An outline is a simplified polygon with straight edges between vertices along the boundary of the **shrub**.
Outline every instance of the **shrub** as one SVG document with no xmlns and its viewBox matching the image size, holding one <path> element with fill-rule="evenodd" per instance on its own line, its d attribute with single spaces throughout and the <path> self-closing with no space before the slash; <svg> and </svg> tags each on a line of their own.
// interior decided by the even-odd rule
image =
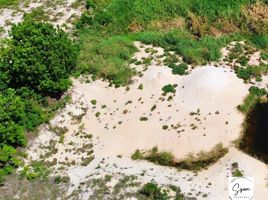
<svg viewBox="0 0 268 200">
<path fill-rule="evenodd" d="M 96 105 L 97 104 L 97 100 L 93 99 L 90 101 L 92 105 Z"/>
<path fill-rule="evenodd" d="M 27 87 L 39 93 L 46 95 L 55 95 L 67 90 L 71 83 L 68 77 L 74 69 L 76 65 L 77 50 L 73 43 L 61 29 L 54 28 L 51 24 L 40 22 L 34 22 L 30 20 L 25 21 L 13 26 L 11 32 L 11 39 L 8 47 L 4 50 L 5 52 L 0 61 L 0 71 L 1 75 L 0 80 L 7 84 L 9 87 L 16 88 Z"/>
<path fill-rule="evenodd" d="M 158 187 L 158 185 L 154 183 L 148 182 L 150 183 L 146 183 L 142 188 L 140 192 L 142 194 L 146 196 L 146 197 L 150 197 L 150 199 L 155 200 L 164 200 L 168 199 L 168 193 L 167 195 L 166 191 L 162 191 L 160 187 Z"/>
<path fill-rule="evenodd" d="M 152 148 L 150 152 L 149 151 L 148 155 L 145 155 L 145 159 L 157 164 L 165 166 L 172 166 L 174 162 L 174 156 L 169 152 L 159 152 L 157 147 L 153 147 L 155 148 Z"/>
<path fill-rule="evenodd" d="M 6 145 L 1 145 L 0 150 L 0 186 L 5 180 L 4 176 L 11 174 L 14 168 L 18 167 L 21 161 L 17 158 L 16 151 L 12 146 Z"/>
<path fill-rule="evenodd" d="M 25 112 L 26 110 L 25 105 L 21 98 L 18 96 L 16 96 L 15 92 L 13 89 L 9 89 L 2 94 L 0 94 L 0 145 L 2 144 L 6 144 L 14 146 L 23 146 L 26 144 L 26 140 L 24 134 L 24 121 L 26 117 L 26 113 Z"/>
<path fill-rule="evenodd" d="M 148 121 L 148 118 L 146 117 L 140 117 L 140 121 Z"/>
<path fill-rule="evenodd" d="M 259 88 L 255 86 L 251 86 L 249 89 L 250 94 L 252 94 L 260 97 L 261 96 L 267 95 L 267 91 L 263 88 Z"/>
<path fill-rule="evenodd" d="M 142 153 L 139 149 L 135 151 L 134 154 L 132 154 L 131 158 L 134 160 L 139 160 L 143 158 L 143 154 Z"/>
<path fill-rule="evenodd" d="M 239 68 L 236 72 L 236 73 L 239 79 L 240 78 L 244 80 L 247 81 L 252 78 L 253 73 L 252 69 L 249 67 L 245 67 L 247 68 Z"/>
<path fill-rule="evenodd" d="M 244 113 L 247 113 L 252 110 L 252 109 L 256 104 L 258 102 L 258 98 L 257 96 L 253 94 L 250 94 L 244 99 L 243 104 L 242 104 L 238 106 L 238 110 L 239 110 Z"/>
<path fill-rule="evenodd" d="M 177 65 L 172 68 L 172 73 L 176 75 L 178 74 L 179 75 L 185 75 L 188 68 L 188 65 L 185 63 L 181 63 L 181 64 L 177 66 Z"/>
<path fill-rule="evenodd" d="M 97 7 L 96 6 L 94 2 L 95 1 L 89 0 L 87 0 L 86 3 L 86 9 L 91 9 L 89 8 L 93 9 Z"/>
<path fill-rule="evenodd" d="M 216 162 L 228 152 L 228 149 L 223 147 L 223 145 L 221 144 L 217 144 L 211 151 L 205 152 L 201 152 L 196 155 L 197 156 L 191 155 L 189 155 L 189 157 L 175 164 L 180 169 L 185 169 L 190 170 L 199 171 L 212 164 Z"/>
<path fill-rule="evenodd" d="M 162 89 L 163 92 L 166 93 L 175 93 L 176 91 L 175 87 L 173 86 L 175 85 L 167 84 L 169 85 L 165 85 Z"/>
<path fill-rule="evenodd" d="M 232 175 L 235 177 L 243 177 L 243 173 L 238 169 L 236 169 L 236 170 L 232 172 Z"/>
</svg>

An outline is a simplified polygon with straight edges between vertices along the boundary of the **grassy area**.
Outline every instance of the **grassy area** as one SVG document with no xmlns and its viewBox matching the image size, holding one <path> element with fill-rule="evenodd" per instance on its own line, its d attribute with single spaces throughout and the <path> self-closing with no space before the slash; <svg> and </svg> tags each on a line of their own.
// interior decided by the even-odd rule
<svg viewBox="0 0 268 200">
<path fill-rule="evenodd" d="M 95 75 L 98 78 L 104 78 L 110 80 L 113 84 L 118 85 L 126 84 L 130 78 L 135 73 L 128 67 L 128 63 L 132 56 L 137 50 L 133 45 L 132 40 L 126 36 L 116 36 L 108 38 L 104 36 L 105 38 L 101 39 L 103 36 L 99 35 L 93 35 L 96 33 L 89 33 L 87 32 L 82 34 L 80 38 L 82 44 L 81 49 L 80 55 L 78 59 L 79 63 L 79 73 L 83 73 L 88 72 Z"/>
<path fill-rule="evenodd" d="M 0 0 L 0 8 L 5 8 L 10 6 L 19 5 L 17 4 L 21 1 L 17 0 Z"/>
<path fill-rule="evenodd" d="M 134 160 L 143 160 L 141 159 L 147 160 L 154 163 L 165 166 L 170 166 L 175 167 L 179 169 L 183 169 L 195 171 L 201 171 L 201 170 L 206 168 L 212 164 L 215 163 L 228 152 L 228 149 L 224 147 L 223 146 L 222 144 L 218 144 L 210 151 L 197 153 L 196 155 L 192 154 L 191 154 L 185 158 L 179 161 L 175 161 L 174 156 L 169 152 L 159 152 L 158 148 L 156 147 L 155 147 L 148 151 L 143 152 L 139 150 L 136 150 L 134 154 L 130 157 Z"/>
<path fill-rule="evenodd" d="M 260 31 L 256 34 L 252 29 L 251 22 L 243 19 L 254 4 L 254 1 L 247 0 L 223 1 L 216 0 L 212 2 L 208 0 L 201 1 L 195 0 L 184 1 L 170 0 L 161 1 L 159 0 L 146 1 L 138 0 L 133 1 L 121 0 L 89 0 L 87 6 L 88 10 L 84 12 L 80 20 L 77 22 L 78 34 L 81 46 L 81 50 L 78 65 L 81 73 L 90 73 L 97 77 L 107 79 L 116 85 L 125 85 L 134 73 L 128 67 L 128 63 L 135 50 L 131 43 L 136 40 L 162 47 L 167 51 L 171 50 L 182 56 L 184 61 L 189 64 L 205 64 L 210 61 L 217 61 L 221 56 L 220 49 L 232 41 L 247 40 L 252 45 L 262 49 L 266 52 L 268 48 L 268 37 Z M 176 74 L 184 74 L 186 68 L 177 67 L 172 71 Z M 263 7 L 268 7 L 266 3 L 262 3 Z M 244 56 L 240 62 L 245 63 Z"/>
<path fill-rule="evenodd" d="M 263 97 L 266 95 L 267 95 L 267 93 L 266 89 L 262 88 L 257 88 L 259 87 L 251 86 L 249 90 L 249 94 L 247 96 L 244 100 L 242 104 L 238 106 L 238 108 L 242 113 L 246 114 L 250 112 L 261 99 Z"/>
</svg>

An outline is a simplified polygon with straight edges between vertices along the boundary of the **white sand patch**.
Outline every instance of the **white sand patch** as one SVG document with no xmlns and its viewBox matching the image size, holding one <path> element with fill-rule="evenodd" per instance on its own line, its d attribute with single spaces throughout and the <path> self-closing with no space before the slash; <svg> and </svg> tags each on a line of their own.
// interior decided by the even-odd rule
<svg viewBox="0 0 268 200">
<path fill-rule="evenodd" d="M 193 69 L 189 75 L 183 76 L 173 75 L 170 68 L 163 66 L 162 59 L 160 63 L 155 61 L 156 57 L 164 53 L 160 47 L 155 56 L 145 52 L 145 48 L 153 48 L 145 45 L 140 50 L 140 43 L 136 43 L 140 51 L 133 56 L 139 60 L 143 57 L 151 56 L 155 58 L 149 66 L 139 66 L 131 65 L 143 73 L 143 77 L 134 77 L 128 91 L 125 87 L 117 88 L 109 87 L 107 82 L 99 80 L 88 83 L 76 79 L 70 92 L 72 96 L 72 102 L 51 121 L 51 126 L 67 127 L 68 131 L 64 135 L 64 141 L 55 145 L 56 151 L 44 160 L 49 161 L 57 160 L 53 167 L 56 174 L 63 174 L 67 173 L 70 177 L 72 186 L 69 191 L 69 195 L 80 186 L 82 182 L 95 178 L 102 177 L 106 174 L 112 174 L 116 180 L 123 174 L 128 175 L 138 175 L 138 179 L 142 182 L 147 182 L 153 179 L 162 184 L 173 184 L 181 187 L 183 192 L 195 195 L 200 191 L 204 194 L 208 194 L 207 199 L 226 199 L 227 178 L 230 174 L 230 167 L 233 162 L 237 162 L 246 175 L 256 177 L 258 196 L 267 194 L 265 188 L 267 173 L 267 169 L 264 164 L 232 148 L 230 152 L 216 164 L 195 176 L 193 172 L 185 171 L 178 172 L 174 169 L 155 165 L 147 162 L 140 162 L 132 161 L 130 157 L 136 149 L 150 149 L 156 145 L 160 151 L 170 151 L 178 159 L 182 159 L 190 153 L 194 153 L 211 150 L 215 145 L 222 143 L 227 147 L 232 146 L 232 141 L 240 136 L 242 122 L 244 117 L 236 109 L 248 92 L 249 85 L 244 84 L 242 80 L 237 78 L 233 71 L 226 68 L 209 66 Z M 40 148 L 40 146 L 49 145 L 48 141 L 52 138 L 56 141 L 61 140 L 51 129 L 49 135 L 42 129 L 39 137 L 35 140 L 29 150 L 30 158 L 35 159 L 48 152 L 47 148 Z M 162 87 L 168 84 L 177 84 L 176 93 L 163 96 Z M 92 190 L 83 185 L 82 190 L 87 191 L 82 199 L 91 194 Z M 95 159 L 85 166 L 81 166 L 84 161 L 94 155 Z M 76 133 L 81 129 L 85 133 L 81 135 Z M 147 120 L 141 122 L 140 118 L 144 116 Z M 162 129 L 164 125 L 168 126 L 167 130 Z M 83 137 L 92 134 L 93 138 Z M 78 121 L 73 119 L 82 116 Z M 144 176 L 139 174 L 146 171 Z M 141 84 L 143 89 L 138 89 Z M 197 199 L 203 199 L 200 195 Z M 95 99 L 97 104 L 92 103 Z M 90 152 L 93 148 L 94 153 Z M 212 185 L 208 185 L 210 181 Z"/>
<path fill-rule="evenodd" d="M 0 9 L 0 29 L 2 26 L 3 30 L 0 33 L 0 38 L 8 37 L 8 33 L 10 30 L 12 24 L 16 24 L 22 21 L 23 17 L 25 13 L 30 13 L 34 9 L 39 7 L 43 9 L 48 16 L 51 23 L 56 26 L 58 25 L 62 28 L 67 31 L 71 31 L 73 27 L 74 20 L 78 19 L 81 14 L 85 8 L 83 3 L 77 6 L 72 6 L 77 0 L 63 0 L 58 3 L 53 1 L 43 0 L 39 0 L 37 1 L 31 1 L 26 4 L 23 3 L 18 6 L 18 8 L 8 8 Z"/>
<path fill-rule="evenodd" d="M 181 171 L 177 171 L 176 169 L 157 165 L 144 161 L 133 161 L 127 158 L 105 158 L 105 160 L 102 164 L 98 158 L 86 167 L 78 167 L 72 168 L 67 172 L 70 176 L 71 180 L 74 185 L 70 192 L 74 189 L 79 186 L 81 182 L 85 182 L 90 179 L 102 177 L 106 175 L 112 175 L 114 181 L 123 175 L 131 175 L 138 176 L 138 181 L 145 183 L 152 181 L 156 181 L 158 184 L 167 185 L 174 185 L 180 187 L 183 193 L 198 199 L 216 200 L 215 199 L 223 200 L 228 198 L 228 177 L 232 175 L 231 169 L 232 163 L 236 162 L 239 163 L 239 168 L 245 176 L 250 176 L 254 177 L 255 185 L 254 189 L 255 191 L 255 200 L 263 200 L 263 197 L 268 196 L 267 181 L 267 166 L 261 162 L 231 147 L 229 153 L 217 163 L 212 166 L 207 170 L 203 170 L 197 174 L 185 170 Z M 86 189 L 90 190 L 85 183 L 85 185 L 81 187 L 84 192 Z M 207 194 L 206 198 L 202 197 L 203 194 Z M 190 192 L 193 195 L 189 195 Z"/>
<path fill-rule="evenodd" d="M 176 97 L 178 101 L 180 100 L 184 101 L 184 106 L 188 107 L 190 110 L 194 110 L 199 109 L 206 112 L 214 112 L 218 109 L 228 112 L 234 111 L 234 108 L 242 102 L 244 96 L 247 92 L 247 86 L 244 85 L 242 80 L 237 78 L 235 74 L 231 71 L 227 69 L 221 68 L 217 68 L 210 66 L 204 67 L 195 69 L 189 76 L 185 76 L 183 81 L 180 82 L 179 87 L 184 89 L 180 89 Z M 228 104 L 225 103 L 228 102 Z"/>
</svg>

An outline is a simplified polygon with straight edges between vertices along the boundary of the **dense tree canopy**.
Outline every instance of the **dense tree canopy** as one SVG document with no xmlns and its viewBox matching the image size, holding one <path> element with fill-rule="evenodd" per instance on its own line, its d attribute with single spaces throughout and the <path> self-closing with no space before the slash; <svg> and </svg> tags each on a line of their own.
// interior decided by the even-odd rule
<svg viewBox="0 0 268 200">
<path fill-rule="evenodd" d="M 70 84 L 69 75 L 75 67 L 77 54 L 76 48 L 72 41 L 68 38 L 66 33 L 58 28 L 54 28 L 51 24 L 27 20 L 12 27 L 11 35 L 12 37 L 8 46 L 2 51 L 3 53 L 0 64 L 1 81 L 10 87 L 15 88 L 27 87 L 39 93 L 47 95 L 52 95 L 66 91 Z"/>
</svg>

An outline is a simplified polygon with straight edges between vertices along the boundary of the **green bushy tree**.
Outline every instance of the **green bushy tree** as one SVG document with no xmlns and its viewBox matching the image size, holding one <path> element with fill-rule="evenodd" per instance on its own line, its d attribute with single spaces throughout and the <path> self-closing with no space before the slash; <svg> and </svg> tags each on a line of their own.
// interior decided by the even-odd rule
<svg viewBox="0 0 268 200">
<path fill-rule="evenodd" d="M 54 28 L 51 24 L 40 22 L 34 22 L 30 20 L 24 20 L 26 21 L 13 26 L 11 32 L 11 40 L 2 52 L 0 63 L 1 82 L 6 84 L 9 87 L 16 88 L 27 87 L 39 93 L 46 95 L 54 95 L 66 91 L 70 85 L 69 75 L 74 69 L 76 65 L 77 51 L 75 46 L 64 31 L 58 28 Z"/>
</svg>

